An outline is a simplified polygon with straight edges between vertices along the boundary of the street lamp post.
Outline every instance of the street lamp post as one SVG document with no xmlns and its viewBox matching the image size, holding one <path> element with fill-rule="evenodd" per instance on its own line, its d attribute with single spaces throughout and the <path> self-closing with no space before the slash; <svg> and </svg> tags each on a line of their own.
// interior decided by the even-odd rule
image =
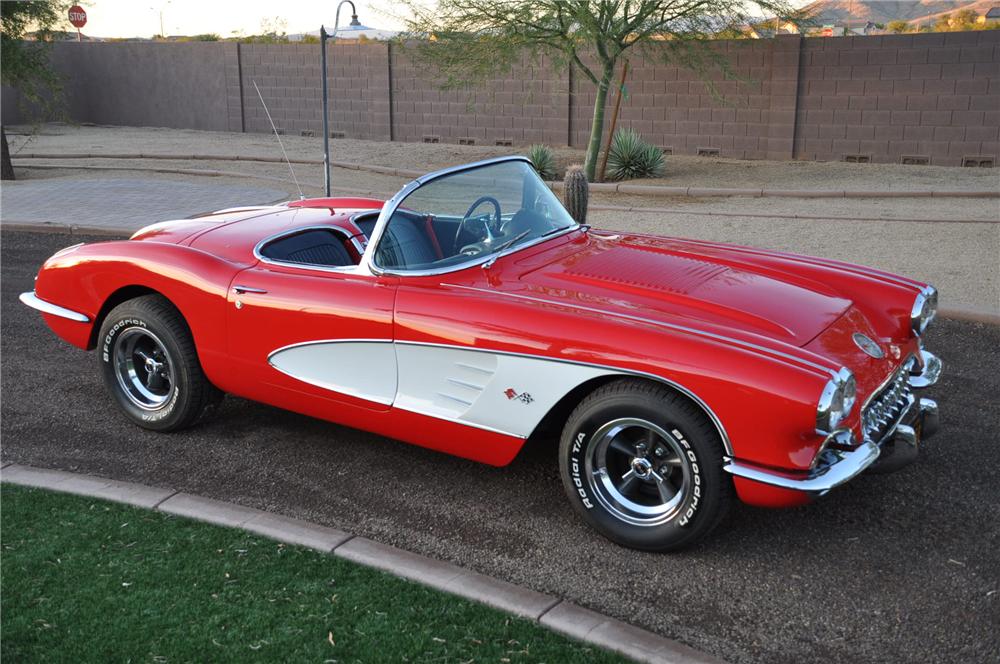
<svg viewBox="0 0 1000 664">
<path fill-rule="evenodd" d="M 336 9 L 335 22 L 332 34 L 326 32 L 325 27 L 321 26 L 320 34 L 321 54 L 322 84 L 323 128 L 324 156 L 324 174 L 325 196 L 331 197 L 331 178 L 329 138 L 330 140 L 328 101 L 327 59 L 326 41 L 335 37 L 339 24 L 339 16 L 341 8 L 344 4 L 350 4 L 352 12 L 352 19 L 350 25 L 354 27 L 360 27 L 355 6 L 351 0 L 341 0 Z"/>
<path fill-rule="evenodd" d="M 172 0 L 166 0 L 166 2 L 158 9 L 154 7 L 149 7 L 149 9 L 154 11 L 158 11 L 159 16 L 160 32 L 160 37 L 165 39 L 166 35 L 164 34 L 163 13 L 166 5 L 170 4 Z"/>
</svg>

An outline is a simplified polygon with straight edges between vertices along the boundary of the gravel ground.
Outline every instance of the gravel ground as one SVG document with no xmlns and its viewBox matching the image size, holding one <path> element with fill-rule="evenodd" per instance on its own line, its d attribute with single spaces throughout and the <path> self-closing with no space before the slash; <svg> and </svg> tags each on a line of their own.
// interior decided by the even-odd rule
<svg viewBox="0 0 1000 664">
<path fill-rule="evenodd" d="M 760 161 L 672 156 L 667 159 L 668 177 L 641 183 L 676 186 L 727 187 L 763 187 L 795 189 L 880 190 L 1000 190 L 1000 172 L 992 169 L 967 169 L 935 166 L 921 167 L 882 164 L 866 165 L 839 163 Z M 264 134 L 213 132 L 159 128 L 102 127 L 43 124 L 33 136 L 29 126 L 8 128 L 12 152 L 119 153 L 211 154 L 276 157 L 280 151 L 273 136 Z M 335 160 L 419 170 L 426 170 L 524 150 L 498 147 L 367 141 L 340 139 L 331 142 L 331 158 Z M 298 158 L 322 159 L 322 139 L 288 135 L 282 137 L 289 155 Z M 583 151 L 559 147 L 554 150 L 560 167 L 583 161 Z"/>
<path fill-rule="evenodd" d="M 5 231 L 2 235 L 0 424 L 1 460 L 165 486 L 282 513 L 336 527 L 564 597 L 738 663 L 835 662 L 921 663 L 932 662 L 992 663 L 1000 660 L 1000 472 L 995 461 L 996 432 L 1000 426 L 996 397 L 1000 389 L 1000 328 L 941 320 L 932 327 L 926 343 L 946 361 L 943 379 L 929 394 L 941 404 L 943 431 L 925 445 L 917 464 L 889 476 L 863 476 L 815 504 L 786 512 L 736 507 L 717 534 L 693 550 L 671 555 L 641 553 L 617 547 L 591 532 L 575 518 L 561 491 L 553 441 L 537 441 L 506 468 L 494 469 L 230 397 L 203 425 L 181 434 L 157 435 L 126 424 L 100 386 L 94 357 L 56 340 L 36 313 L 17 303 L 16 294 L 30 288 L 37 266 L 56 249 L 87 238 Z"/>
</svg>

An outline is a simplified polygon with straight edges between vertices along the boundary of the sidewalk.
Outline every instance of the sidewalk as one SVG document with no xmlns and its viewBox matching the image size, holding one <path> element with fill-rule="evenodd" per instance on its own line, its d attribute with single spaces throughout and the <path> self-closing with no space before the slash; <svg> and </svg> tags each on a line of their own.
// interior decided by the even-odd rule
<svg viewBox="0 0 1000 664">
<path fill-rule="evenodd" d="M 0 194 L 0 212 L 3 224 L 57 224 L 81 226 L 111 230 L 132 231 L 154 222 L 183 218 L 228 207 L 277 202 L 289 198 L 284 190 L 245 184 L 217 184 L 194 178 L 190 182 L 147 178 L 112 178 L 91 176 L 86 179 L 60 178 L 4 182 Z"/>
</svg>

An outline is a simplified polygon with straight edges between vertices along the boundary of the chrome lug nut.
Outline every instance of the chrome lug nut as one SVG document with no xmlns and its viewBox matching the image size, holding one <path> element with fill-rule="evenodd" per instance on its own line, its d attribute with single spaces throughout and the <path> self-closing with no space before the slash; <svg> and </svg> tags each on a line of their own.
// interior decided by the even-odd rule
<svg viewBox="0 0 1000 664">
<path fill-rule="evenodd" d="M 657 457 L 661 457 L 665 455 L 666 454 L 666 450 L 665 448 L 661 446 L 657 446 L 654 451 L 654 453 Z"/>
</svg>

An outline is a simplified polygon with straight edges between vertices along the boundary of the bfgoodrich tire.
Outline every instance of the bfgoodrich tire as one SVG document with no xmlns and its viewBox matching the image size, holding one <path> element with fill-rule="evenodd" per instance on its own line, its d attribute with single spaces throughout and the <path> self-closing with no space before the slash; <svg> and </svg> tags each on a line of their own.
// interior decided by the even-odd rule
<svg viewBox="0 0 1000 664">
<path fill-rule="evenodd" d="M 677 550 L 707 535 L 723 518 L 732 500 L 733 485 L 722 469 L 724 449 L 718 432 L 706 415 L 686 397 L 664 386 L 638 379 L 621 379 L 600 387 L 583 400 L 569 417 L 560 442 L 561 476 L 570 501 L 586 522 L 609 539 L 627 547 L 653 551 Z"/>
<path fill-rule="evenodd" d="M 127 418 L 139 426 L 156 431 L 175 431 L 189 426 L 196 422 L 208 405 L 218 400 L 222 395 L 206 379 L 199 363 L 192 335 L 180 312 L 164 296 L 148 295 L 129 300 L 114 308 L 104 320 L 97 345 L 98 360 L 105 385 Z"/>
</svg>

